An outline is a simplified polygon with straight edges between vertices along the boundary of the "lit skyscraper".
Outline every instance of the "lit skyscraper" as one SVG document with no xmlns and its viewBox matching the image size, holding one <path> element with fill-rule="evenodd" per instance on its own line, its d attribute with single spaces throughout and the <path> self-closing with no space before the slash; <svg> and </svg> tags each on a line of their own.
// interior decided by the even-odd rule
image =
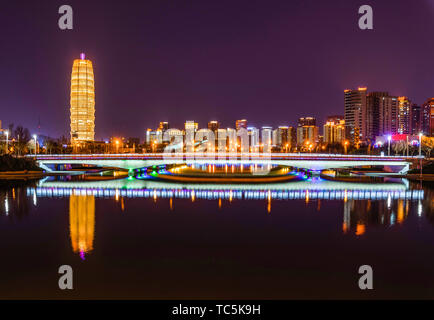
<svg viewBox="0 0 434 320">
<path fill-rule="evenodd" d="M 209 122 L 208 123 L 208 129 L 214 132 L 214 133 L 219 129 L 219 125 L 220 126 L 218 121 L 211 121 Z"/>
<path fill-rule="evenodd" d="M 315 126 L 316 124 L 316 118 L 312 117 L 301 117 L 303 118 L 299 118 L 298 123 L 298 127 L 307 126 Z"/>
<path fill-rule="evenodd" d="M 363 122 L 362 127 L 362 132 L 364 136 L 365 141 L 372 142 L 376 140 L 376 137 L 382 134 L 380 131 L 380 106 L 384 106 L 384 100 L 389 98 L 389 92 L 369 92 L 367 95 L 366 107 L 362 115 Z"/>
<path fill-rule="evenodd" d="M 421 132 L 422 124 L 421 109 L 422 111 L 421 106 L 416 104 L 412 104 L 410 110 L 410 133 L 413 135 L 417 135 Z"/>
<path fill-rule="evenodd" d="M 85 59 L 85 55 L 82 53 L 79 59 L 74 60 L 73 65 L 71 79 L 70 115 L 71 139 L 72 142 L 81 141 L 93 141 L 95 133 L 95 98 L 94 75 L 91 61 Z"/>
<path fill-rule="evenodd" d="M 236 125 L 235 123 L 236 129 L 236 130 L 240 130 L 238 129 L 243 128 L 247 129 L 247 120 L 245 119 L 241 119 L 243 120 L 236 120 Z"/>
<path fill-rule="evenodd" d="M 323 131 L 324 141 L 326 143 L 341 143 L 344 141 L 345 137 L 345 122 L 346 121 L 341 118 L 337 117 L 329 117 L 326 123 L 323 127 Z"/>
<path fill-rule="evenodd" d="M 170 127 L 169 123 L 167 122 L 161 122 L 160 121 L 159 126 L 157 130 L 159 130 L 163 132 L 167 131 Z"/>
<path fill-rule="evenodd" d="M 410 104 L 411 106 L 410 100 L 406 97 L 398 97 L 398 112 L 397 117 L 398 133 L 401 134 L 410 134 Z"/>
<path fill-rule="evenodd" d="M 399 105 L 398 98 L 393 96 L 389 96 L 383 97 L 379 100 L 379 135 L 394 135 L 398 133 L 398 107 Z"/>
<path fill-rule="evenodd" d="M 422 130 L 424 135 L 434 136 L 434 98 L 429 98 L 422 106 L 421 120 L 422 126 Z"/>
<path fill-rule="evenodd" d="M 362 136 L 363 138 L 363 115 L 366 109 L 367 87 L 360 87 L 356 90 L 344 90 L 344 104 L 345 108 L 344 113 L 346 129 L 346 136 L 354 143 Z"/>
<path fill-rule="evenodd" d="M 187 120 L 185 123 L 185 128 L 186 132 L 188 130 L 193 130 L 194 132 L 198 130 L 198 123 L 192 120 Z"/>
</svg>

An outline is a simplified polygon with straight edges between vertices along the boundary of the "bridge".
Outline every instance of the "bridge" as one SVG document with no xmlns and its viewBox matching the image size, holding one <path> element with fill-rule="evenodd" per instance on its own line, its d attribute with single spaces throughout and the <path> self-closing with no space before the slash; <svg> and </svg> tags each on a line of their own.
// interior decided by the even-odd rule
<svg viewBox="0 0 434 320">
<path fill-rule="evenodd" d="M 37 155 L 36 159 L 40 167 L 47 171 L 58 171 L 62 165 L 91 165 L 101 167 L 111 167 L 129 170 L 171 164 L 186 164 L 242 165 L 268 164 L 289 166 L 316 171 L 320 171 L 326 169 L 349 168 L 355 168 L 365 166 L 378 166 L 383 167 L 385 171 L 402 174 L 408 171 L 411 163 L 417 162 L 420 157 L 391 156 L 351 155 L 327 154 L 296 153 L 244 154 L 233 154 L 229 153 L 223 156 L 216 154 L 183 153 L 179 154 L 149 153 L 145 154 L 67 154 L 45 155 Z"/>
</svg>

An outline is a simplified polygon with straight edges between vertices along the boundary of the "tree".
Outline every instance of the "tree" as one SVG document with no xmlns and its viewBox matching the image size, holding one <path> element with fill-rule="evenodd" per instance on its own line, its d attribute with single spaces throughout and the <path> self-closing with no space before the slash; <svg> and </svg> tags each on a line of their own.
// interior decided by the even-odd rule
<svg viewBox="0 0 434 320">
<path fill-rule="evenodd" d="M 431 152 L 434 147 L 434 137 L 427 137 L 423 136 L 421 140 L 421 146 L 425 153 L 427 158 L 431 158 L 430 157 Z"/>
<path fill-rule="evenodd" d="M 16 147 L 19 154 L 21 154 L 25 152 L 27 144 L 31 137 L 28 129 L 23 127 L 20 125 L 16 127 L 14 132 L 14 136 L 16 140 Z"/>
<path fill-rule="evenodd" d="M 406 150 L 406 141 L 402 140 L 398 141 L 396 141 L 392 146 L 395 153 L 396 154 L 400 153 L 401 152 Z"/>
</svg>

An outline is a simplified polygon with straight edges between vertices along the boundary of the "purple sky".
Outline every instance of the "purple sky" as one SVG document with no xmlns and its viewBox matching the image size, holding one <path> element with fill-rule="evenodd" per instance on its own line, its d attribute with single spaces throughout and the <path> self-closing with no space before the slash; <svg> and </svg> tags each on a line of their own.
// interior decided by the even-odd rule
<svg viewBox="0 0 434 320">
<path fill-rule="evenodd" d="M 224 126 L 234 126 L 235 119 L 247 117 L 250 125 L 295 125 L 299 116 L 315 116 L 321 124 L 328 115 L 343 114 L 343 89 L 365 85 L 370 90 L 386 90 L 395 95 L 408 95 L 413 102 L 420 103 L 434 95 L 434 0 L 407 1 L 389 0 L 363 1 L 342 0 L 314 1 L 308 0 L 284 1 L 222 0 L 217 1 L 199 0 L 111 1 L 107 0 L 29 1 L 15 0 L 2 3 L 0 13 L 1 50 L 0 115 L 4 127 L 9 123 L 21 124 L 36 132 L 39 116 L 41 123 L 40 133 L 56 137 L 64 134 L 69 137 L 69 91 L 72 62 L 82 52 L 93 61 L 96 85 L 96 140 L 115 135 L 143 137 L 146 127 L 156 127 L 159 121 L 169 121 L 172 127 L 181 128 L 185 119 L 197 120 L 200 127 L 205 127 L 208 120 L 219 119 Z M 58 7 L 63 4 L 70 4 L 74 11 L 74 30 L 63 31 L 58 28 Z M 358 25 L 358 7 L 364 4 L 372 5 L 374 13 L 374 30 L 359 30 Z"/>
</svg>

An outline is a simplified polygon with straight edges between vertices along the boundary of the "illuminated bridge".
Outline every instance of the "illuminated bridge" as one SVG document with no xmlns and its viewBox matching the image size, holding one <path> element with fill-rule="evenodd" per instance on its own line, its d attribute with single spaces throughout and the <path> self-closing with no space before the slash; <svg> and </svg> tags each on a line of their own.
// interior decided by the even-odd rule
<svg viewBox="0 0 434 320">
<path fill-rule="evenodd" d="M 120 197 L 135 198 L 172 198 L 223 199 L 271 199 L 275 200 L 298 199 L 306 199 L 351 200 L 381 200 L 392 199 L 421 200 L 424 196 L 424 190 L 410 190 L 405 180 L 397 179 L 393 182 L 369 184 L 363 183 L 338 182 L 323 180 L 319 178 L 311 178 L 301 181 L 273 184 L 250 185 L 228 184 L 221 185 L 207 184 L 169 183 L 148 179 L 140 180 L 132 178 L 104 181 L 54 181 L 42 180 L 36 188 L 31 188 L 27 191 L 29 195 L 40 197 L 68 197 L 72 194 L 77 195 L 91 195 L 104 198 L 116 198 Z"/>
<path fill-rule="evenodd" d="M 89 155 L 83 154 L 49 155 L 38 155 L 37 160 L 40 167 L 47 171 L 57 171 L 64 165 L 92 165 L 102 167 L 111 167 L 129 170 L 169 164 L 209 164 L 222 165 L 227 164 L 242 165 L 268 164 L 289 166 L 299 168 L 317 171 L 326 169 L 347 168 L 355 168 L 365 166 L 379 166 L 384 167 L 385 171 L 397 173 L 406 173 L 409 169 L 411 163 L 417 161 L 419 157 L 386 156 L 350 155 L 324 154 L 308 154 L 286 153 L 262 154 L 247 154 L 242 156 L 239 154 L 228 154 L 222 158 L 217 154 L 198 155 L 198 153 L 192 154 L 160 154 L 97 154 Z"/>
</svg>

